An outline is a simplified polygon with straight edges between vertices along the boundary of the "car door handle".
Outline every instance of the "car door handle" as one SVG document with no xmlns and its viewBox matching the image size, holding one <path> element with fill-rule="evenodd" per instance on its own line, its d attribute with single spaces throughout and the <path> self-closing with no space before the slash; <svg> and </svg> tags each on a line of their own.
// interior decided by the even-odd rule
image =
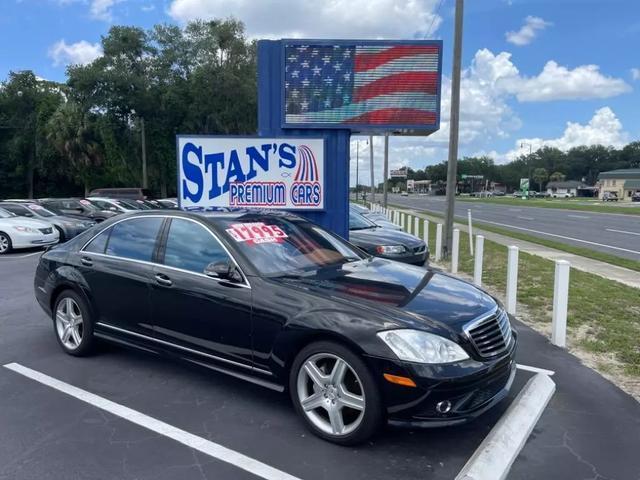
<svg viewBox="0 0 640 480">
<path fill-rule="evenodd" d="M 163 274 L 159 273 L 155 275 L 156 282 L 161 285 L 166 286 L 171 286 L 172 282 L 170 278 Z"/>
<path fill-rule="evenodd" d="M 93 264 L 92 259 L 88 257 L 84 256 L 82 257 L 81 258 L 81 263 L 86 266 L 92 266 Z"/>
</svg>

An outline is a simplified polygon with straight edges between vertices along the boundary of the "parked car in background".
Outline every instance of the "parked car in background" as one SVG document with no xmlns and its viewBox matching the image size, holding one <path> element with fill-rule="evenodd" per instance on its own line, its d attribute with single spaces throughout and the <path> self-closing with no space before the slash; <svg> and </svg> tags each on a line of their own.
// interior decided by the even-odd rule
<svg viewBox="0 0 640 480">
<path fill-rule="evenodd" d="M 89 197 L 85 199 L 100 209 L 113 212 L 117 214 L 122 213 L 130 212 L 140 210 L 141 208 L 134 204 L 131 204 L 130 201 L 123 199 L 115 199 L 103 197 Z"/>
<path fill-rule="evenodd" d="M 279 391 L 287 391 L 301 420 L 317 437 L 346 446 L 366 441 L 386 422 L 439 426 L 456 425 L 477 418 L 507 396 L 515 376 L 517 333 L 511 329 L 509 316 L 498 301 L 474 285 L 442 273 L 369 256 L 336 235 L 300 217 L 285 212 L 246 211 L 202 214 L 173 211 L 138 212 L 107 220 L 91 232 L 43 254 L 34 277 L 34 291 L 38 302 L 51 319 L 52 332 L 64 353 L 75 356 L 87 355 L 100 338 L 150 352 L 170 355 L 192 364 Z M 100 359 L 93 359 L 92 368 L 100 370 Z"/>
<path fill-rule="evenodd" d="M 637 192 L 632 195 L 631 200 L 633 202 L 640 202 L 640 192 Z"/>
<path fill-rule="evenodd" d="M 388 219 L 384 214 L 377 212 L 373 212 L 367 208 L 356 204 L 350 203 L 350 210 L 362 215 L 377 225 L 383 228 L 393 230 L 401 230 L 401 227 L 388 220 Z"/>
<path fill-rule="evenodd" d="M 422 265 L 428 261 L 429 252 L 424 240 L 402 231 L 385 229 L 380 227 L 362 215 L 354 211 L 349 211 L 349 241 L 372 255 L 411 264 Z"/>
<path fill-rule="evenodd" d="M 134 187 L 131 188 L 100 188 L 92 190 L 89 194 L 89 197 L 102 197 L 117 198 L 140 199 L 144 200 L 154 198 L 149 189 Z"/>
<path fill-rule="evenodd" d="M 608 192 L 604 192 L 603 195 L 602 200 L 605 202 L 609 201 L 613 201 L 617 202 L 618 201 L 618 197 L 616 192 L 612 192 L 606 191 Z"/>
<path fill-rule="evenodd" d="M 173 209 L 177 209 L 179 208 L 178 203 L 176 198 L 166 198 L 162 199 L 157 199 L 156 201 L 158 202 L 166 208 Z"/>
<path fill-rule="evenodd" d="M 51 245 L 58 243 L 59 239 L 59 234 L 52 224 L 46 221 L 33 218 L 20 217 L 7 210 L 0 208 L 0 255 L 9 253 L 15 249 L 20 249 Z"/>
<path fill-rule="evenodd" d="M 64 242 L 83 232 L 95 224 L 94 220 L 84 219 L 80 219 L 56 214 L 37 203 L 22 203 L 0 202 L 0 207 L 21 217 L 36 218 L 47 222 L 53 225 L 58 232 L 60 242 Z"/>
<path fill-rule="evenodd" d="M 99 208 L 87 200 L 83 199 L 67 198 L 46 198 L 39 199 L 39 203 L 46 208 L 59 215 L 64 215 L 76 218 L 86 218 L 99 223 L 117 214 L 115 212 Z"/>
</svg>

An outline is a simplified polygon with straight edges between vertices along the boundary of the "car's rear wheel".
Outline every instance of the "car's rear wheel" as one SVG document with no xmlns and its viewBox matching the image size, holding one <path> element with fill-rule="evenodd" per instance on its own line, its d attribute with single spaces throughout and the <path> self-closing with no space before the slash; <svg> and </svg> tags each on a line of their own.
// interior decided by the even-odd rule
<svg viewBox="0 0 640 480">
<path fill-rule="evenodd" d="M 56 335 L 59 344 L 66 353 L 76 356 L 83 356 L 90 353 L 94 345 L 93 328 L 93 324 L 87 304 L 81 296 L 72 290 L 63 290 L 56 300 L 54 310 L 54 323 Z"/>
<path fill-rule="evenodd" d="M 360 357 L 344 346 L 331 342 L 317 342 L 304 348 L 294 360 L 290 374 L 290 392 L 295 408 L 310 429 L 317 435 L 332 442 L 344 445 L 353 445 L 369 439 L 379 429 L 383 416 L 383 411 L 380 394 L 371 373 Z"/>
<path fill-rule="evenodd" d="M 12 244 L 11 239 L 6 233 L 2 232 L 0 232 L 0 255 L 5 254 L 11 252 L 12 248 Z"/>
</svg>

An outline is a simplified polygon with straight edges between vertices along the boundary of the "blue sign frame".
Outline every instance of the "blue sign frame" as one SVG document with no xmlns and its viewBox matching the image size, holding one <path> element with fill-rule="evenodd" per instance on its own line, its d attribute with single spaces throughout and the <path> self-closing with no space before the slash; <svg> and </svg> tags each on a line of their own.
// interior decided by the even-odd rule
<svg viewBox="0 0 640 480">
<path fill-rule="evenodd" d="M 437 73 L 438 77 L 436 97 L 436 120 L 434 124 L 386 124 L 382 125 L 374 124 L 346 124 L 324 123 L 287 123 L 285 112 L 286 107 L 285 82 L 281 81 L 281 128 L 286 129 L 308 128 L 323 129 L 347 129 L 355 133 L 369 133 L 379 134 L 383 132 L 397 131 L 402 134 L 409 135 L 413 134 L 420 135 L 432 133 L 440 129 L 441 109 L 442 72 L 443 40 L 338 40 L 316 39 L 282 39 L 281 43 L 280 62 L 280 75 L 283 80 L 286 66 L 285 46 L 293 46 L 318 45 L 322 46 L 379 45 L 383 46 L 406 45 L 435 46 L 439 48 L 438 66 Z"/>
</svg>

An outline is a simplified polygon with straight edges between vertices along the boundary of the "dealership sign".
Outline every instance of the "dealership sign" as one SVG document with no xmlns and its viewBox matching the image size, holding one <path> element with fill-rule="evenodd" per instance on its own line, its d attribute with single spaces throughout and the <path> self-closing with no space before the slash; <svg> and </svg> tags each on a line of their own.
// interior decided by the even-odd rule
<svg viewBox="0 0 640 480">
<path fill-rule="evenodd" d="M 194 136 L 177 136 L 178 166 L 178 200 L 182 208 L 241 207 L 319 210 L 324 209 L 324 140 L 311 138 L 273 138 Z"/>
</svg>

